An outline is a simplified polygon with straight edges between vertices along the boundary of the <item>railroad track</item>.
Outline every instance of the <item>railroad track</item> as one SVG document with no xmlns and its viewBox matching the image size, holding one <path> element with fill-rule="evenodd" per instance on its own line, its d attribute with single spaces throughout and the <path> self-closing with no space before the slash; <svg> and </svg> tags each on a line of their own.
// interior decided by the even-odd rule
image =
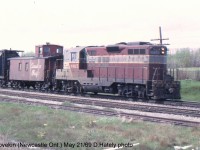
<svg viewBox="0 0 200 150">
<path fill-rule="evenodd" d="M 48 108 L 56 109 L 73 111 L 78 112 L 86 113 L 103 116 L 116 117 L 124 117 L 130 121 L 137 120 L 147 121 L 152 122 L 170 124 L 182 126 L 191 127 L 200 127 L 200 122 L 177 119 L 166 118 L 149 116 L 137 114 L 130 113 L 120 112 L 109 110 L 103 110 L 95 108 L 90 108 L 75 106 L 64 106 L 59 104 L 45 103 L 42 101 L 28 101 L 23 98 L 17 98 L 19 99 L 13 98 L 0 98 L 1 103 L 2 102 L 21 103 L 29 105 L 41 105 L 50 107 Z"/>
<path fill-rule="evenodd" d="M 189 107 L 200 108 L 200 102 L 189 101 L 177 100 L 169 99 L 171 100 L 162 100 L 164 101 L 158 100 L 148 100 L 144 99 L 128 98 L 120 96 L 110 95 L 100 95 L 102 94 L 96 95 L 92 94 L 89 96 L 96 98 L 103 98 L 107 99 L 120 100 L 135 101 L 149 103 L 162 104 L 172 106 L 180 106 Z"/>
<path fill-rule="evenodd" d="M 165 114 L 169 114 L 185 116 L 196 117 L 200 118 L 200 109 L 188 108 L 180 107 L 176 107 L 160 105 L 154 106 L 155 105 L 144 104 L 146 103 L 142 104 L 134 103 L 135 102 L 129 103 L 125 102 L 113 101 L 102 100 L 92 98 L 76 97 L 63 96 L 55 95 L 51 95 L 38 93 L 34 93 L 19 91 L 0 90 L 0 94 L 16 96 L 17 97 L 31 98 L 44 100 L 48 100 L 61 102 L 65 102 L 67 101 L 72 103 L 79 104 L 88 105 L 105 107 L 110 108 L 114 108 L 130 110 L 135 110 L 145 112 L 160 113 Z"/>
<path fill-rule="evenodd" d="M 101 93 L 97 94 L 90 93 L 89 96 L 93 98 L 106 99 L 113 100 L 117 101 L 115 100 L 124 101 L 135 101 L 148 103 L 152 104 L 151 103 L 167 105 L 172 106 L 178 106 L 189 107 L 200 108 L 200 102 L 189 101 L 177 100 L 172 100 L 174 99 L 168 100 L 162 100 L 164 101 L 158 100 L 151 100 L 143 99 L 133 98 L 121 96 L 110 94 L 106 95 Z M 54 94 L 59 94 L 63 95 L 62 91 L 61 93 L 57 92 L 58 93 L 54 92 Z M 30 90 L 28 91 L 32 91 L 34 92 L 36 91 Z M 77 95 L 81 98 L 82 96 Z M 83 96 L 84 98 L 84 95 Z"/>
<path fill-rule="evenodd" d="M 123 101 L 132 101 L 143 102 L 152 104 L 160 104 L 172 106 L 178 106 L 189 107 L 200 108 L 200 102 L 177 100 L 164 100 L 162 101 L 158 100 L 154 100 L 140 99 L 127 97 L 119 96 L 111 94 L 105 95 L 100 93 L 96 95 L 97 94 L 90 93 L 89 96 L 93 98 L 106 99 L 113 100 L 118 101 L 116 100 Z M 33 93 L 49 93 L 46 91 L 38 91 L 29 89 L 25 89 L 21 90 L 17 89 L 8 88 L 9 90 L 14 91 L 26 91 L 31 93 L 35 92 Z M 53 94 L 58 95 L 63 95 L 63 92 L 53 92 Z M 86 96 L 84 95 L 73 95 L 81 98 Z M 69 92 L 68 94 L 64 94 L 67 96 L 70 96 Z M 1 87 L 0 90 L 2 89 Z"/>
<path fill-rule="evenodd" d="M 166 100 L 165 99 L 164 104 L 174 106 L 182 106 L 189 107 L 200 108 L 200 102 L 196 102 L 186 101 L 181 101 L 183 100 L 177 101 L 178 100 L 174 101 L 170 100 Z"/>
</svg>

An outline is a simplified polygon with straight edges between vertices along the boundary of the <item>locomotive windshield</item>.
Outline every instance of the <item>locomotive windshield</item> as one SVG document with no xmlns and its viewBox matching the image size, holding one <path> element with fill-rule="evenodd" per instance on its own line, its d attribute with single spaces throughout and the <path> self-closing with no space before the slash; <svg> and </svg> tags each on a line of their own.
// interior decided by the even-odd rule
<svg viewBox="0 0 200 150">
<path fill-rule="evenodd" d="M 166 55 L 167 50 L 166 47 L 152 47 L 150 50 L 150 55 Z"/>
</svg>

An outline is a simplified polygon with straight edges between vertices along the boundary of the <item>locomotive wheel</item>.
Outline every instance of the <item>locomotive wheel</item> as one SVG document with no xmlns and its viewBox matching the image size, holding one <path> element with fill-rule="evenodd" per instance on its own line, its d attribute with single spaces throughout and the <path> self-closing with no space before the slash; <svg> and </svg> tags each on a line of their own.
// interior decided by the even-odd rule
<svg viewBox="0 0 200 150">
<path fill-rule="evenodd" d="M 123 96 L 127 98 L 128 97 L 133 97 L 131 95 L 131 91 L 129 90 L 124 90 L 122 94 L 123 94 Z"/>
<path fill-rule="evenodd" d="M 127 97 L 127 93 L 126 95 L 127 91 L 128 90 L 123 90 L 122 95 L 125 97 Z"/>
<path fill-rule="evenodd" d="M 147 96 L 147 100 L 151 100 L 153 98 L 151 96 Z"/>
</svg>

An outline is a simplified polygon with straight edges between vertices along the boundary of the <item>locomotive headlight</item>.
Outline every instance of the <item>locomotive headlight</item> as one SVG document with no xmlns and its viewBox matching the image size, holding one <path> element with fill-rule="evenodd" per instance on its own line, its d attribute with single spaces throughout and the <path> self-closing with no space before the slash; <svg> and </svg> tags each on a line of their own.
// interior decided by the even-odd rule
<svg viewBox="0 0 200 150">
<path fill-rule="evenodd" d="M 162 46 L 161 50 L 161 54 L 164 55 L 165 54 L 165 50 Z"/>
</svg>

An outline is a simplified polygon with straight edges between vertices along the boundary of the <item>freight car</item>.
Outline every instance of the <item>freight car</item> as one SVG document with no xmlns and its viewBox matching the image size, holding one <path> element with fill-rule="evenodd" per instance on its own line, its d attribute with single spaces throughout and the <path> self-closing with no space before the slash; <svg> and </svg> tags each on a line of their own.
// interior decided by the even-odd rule
<svg viewBox="0 0 200 150">
<path fill-rule="evenodd" d="M 0 87 L 6 87 L 8 85 L 9 81 L 9 73 L 10 67 L 9 60 L 7 59 L 14 57 L 19 57 L 19 52 L 23 52 L 24 51 L 16 50 L 12 50 L 2 49 L 4 50 L 0 50 Z"/>
<path fill-rule="evenodd" d="M 33 57 L 21 57 L 11 58 L 9 59 L 10 63 L 10 69 L 9 78 L 11 83 L 11 87 L 20 89 L 32 87 L 35 89 L 42 90 L 53 90 L 54 85 L 55 73 L 56 68 L 62 68 L 62 63 L 58 61 L 63 59 L 63 47 L 58 45 L 54 45 L 49 43 L 47 43 L 43 45 L 39 45 L 35 47 L 35 56 Z"/>
<path fill-rule="evenodd" d="M 158 99 L 180 99 L 180 81 L 174 81 L 173 77 L 167 74 L 167 47 L 160 45 L 154 45 L 148 42 L 131 42 L 127 43 L 123 42 L 117 44 L 105 46 L 97 46 L 79 47 L 68 49 L 63 52 L 63 69 L 56 69 L 56 87 L 58 90 L 62 90 L 66 92 L 73 92 L 77 93 L 88 92 L 92 92 L 96 94 L 99 92 L 117 94 L 122 96 L 131 97 L 143 98 Z"/>
</svg>

